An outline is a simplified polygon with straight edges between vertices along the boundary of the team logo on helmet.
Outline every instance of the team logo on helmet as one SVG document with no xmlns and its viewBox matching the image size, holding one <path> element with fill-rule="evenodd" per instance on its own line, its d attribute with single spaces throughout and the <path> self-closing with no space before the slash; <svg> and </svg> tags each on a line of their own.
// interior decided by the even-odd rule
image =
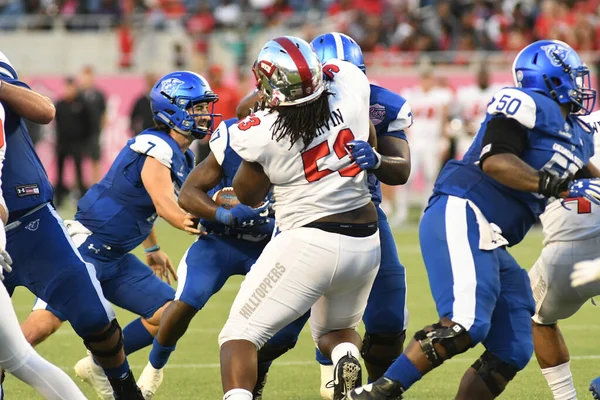
<svg viewBox="0 0 600 400">
<path fill-rule="evenodd" d="M 386 117 L 386 111 L 385 106 L 379 105 L 380 104 L 375 104 L 371 106 L 370 105 L 369 114 L 370 120 L 372 121 L 374 125 L 377 125 L 381 123 Z"/>
<path fill-rule="evenodd" d="M 181 80 L 176 78 L 168 78 L 170 79 L 163 80 L 161 83 L 161 92 L 163 92 L 172 97 L 175 92 L 185 83 Z"/>
<path fill-rule="evenodd" d="M 549 45 L 541 46 L 541 48 L 545 53 L 549 60 L 550 60 L 551 64 L 557 67 L 562 67 L 564 62 L 567 58 L 571 50 L 564 47 L 558 44 L 553 44 Z"/>
<path fill-rule="evenodd" d="M 261 60 L 258 64 L 258 69 L 269 79 L 270 79 L 275 71 L 276 67 L 274 64 L 266 60 Z"/>
</svg>

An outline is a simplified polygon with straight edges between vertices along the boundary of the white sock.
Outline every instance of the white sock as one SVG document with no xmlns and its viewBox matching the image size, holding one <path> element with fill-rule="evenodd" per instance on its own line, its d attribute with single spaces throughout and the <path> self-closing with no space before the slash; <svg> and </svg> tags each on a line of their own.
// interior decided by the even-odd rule
<svg viewBox="0 0 600 400">
<path fill-rule="evenodd" d="M 229 390 L 228 392 L 224 394 L 223 399 L 224 400 L 252 400 L 253 396 L 251 392 L 247 390 L 243 389 L 236 388 L 236 389 Z"/>
<path fill-rule="evenodd" d="M 17 378 L 35 388 L 44 398 L 52 400 L 60 400 L 64 399 L 75 400 L 85 400 L 86 398 L 73 381 L 68 376 L 65 372 L 50 363 L 36 353 L 32 352 L 25 363 L 11 372 Z"/>
<path fill-rule="evenodd" d="M 576 400 L 577 396 L 570 368 L 570 361 L 557 366 L 548 368 L 546 368 L 541 370 L 553 394 L 555 400 Z"/>
<path fill-rule="evenodd" d="M 348 352 L 358 360 L 360 356 L 360 352 L 357 347 L 353 344 L 349 342 L 344 342 L 335 346 L 331 354 L 331 358 L 333 363 L 333 365 L 337 365 L 339 361 L 342 357 L 346 356 Z"/>
</svg>

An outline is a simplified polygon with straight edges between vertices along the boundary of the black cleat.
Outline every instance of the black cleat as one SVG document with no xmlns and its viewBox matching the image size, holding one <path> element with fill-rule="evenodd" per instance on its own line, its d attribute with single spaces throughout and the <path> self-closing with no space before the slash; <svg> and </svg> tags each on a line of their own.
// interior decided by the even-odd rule
<svg viewBox="0 0 600 400">
<path fill-rule="evenodd" d="M 253 398 L 255 400 L 262 400 L 262 396 L 263 392 L 267 379 L 267 375 L 272 362 L 263 362 L 258 364 L 257 375 L 257 382 L 252 392 Z"/>
<path fill-rule="evenodd" d="M 353 390 L 349 395 L 347 399 L 356 400 L 401 400 L 404 390 L 400 382 L 389 379 L 384 376 L 373 383 Z"/>
<path fill-rule="evenodd" d="M 334 391 L 333 400 L 345 400 L 352 389 L 359 387 L 362 383 L 362 369 L 359 361 L 348 352 L 346 356 L 342 357 L 336 365 L 334 369 L 334 380 L 328 383 L 328 387 L 333 387 Z"/>
<path fill-rule="evenodd" d="M 144 400 L 144 398 L 141 391 L 137 385 L 134 377 L 132 372 L 131 371 L 123 378 L 108 378 L 114 392 L 114 396 L 115 400 Z"/>
</svg>

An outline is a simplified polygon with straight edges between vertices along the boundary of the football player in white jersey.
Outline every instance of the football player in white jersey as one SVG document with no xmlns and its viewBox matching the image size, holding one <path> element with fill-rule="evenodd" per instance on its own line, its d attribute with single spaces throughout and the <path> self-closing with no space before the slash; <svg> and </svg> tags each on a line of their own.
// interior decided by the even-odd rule
<svg viewBox="0 0 600 400">
<path fill-rule="evenodd" d="M 415 192 L 415 177 L 419 175 L 423 177 L 423 185 L 418 203 L 424 208 L 432 192 L 434 183 L 441 168 L 442 154 L 446 146 L 447 138 L 445 128 L 448 118 L 448 108 L 454 96 L 449 89 L 437 85 L 436 78 L 431 67 L 426 65 L 421 72 L 421 80 L 419 85 L 400 92 L 402 96 L 410 100 L 415 122 L 407 134 L 411 150 L 411 174 L 406 186 L 397 186 L 394 213 L 389 222 L 394 226 L 400 226 L 408 215 L 408 209 Z"/>
<path fill-rule="evenodd" d="M 41 357 L 27 342 L 22 332 L 16 315 L 12 307 L 12 303 L 4 284 L 0 283 L 0 369 L 10 373 L 19 379 L 35 388 L 44 398 L 73 400 L 86 399 L 74 382 L 64 372 Z M 0 172 L 5 158 L 6 147 L 5 140 L 5 123 L 7 119 L 7 114 L 15 111 L 4 108 L 13 106 L 17 109 L 29 108 L 29 119 L 38 123 L 47 123 L 47 121 L 37 119 L 35 114 L 48 105 L 47 99 L 36 93 L 26 89 L 3 83 L 3 76 L 9 76 L 12 67 L 4 55 L 0 51 Z M 8 216 L 6 204 L 0 189 L 0 280 L 4 280 L 4 271 L 11 272 L 12 261 L 6 250 L 6 235 L 5 226 Z M 3 398 L 3 391 L 0 386 L 0 398 Z"/>
<path fill-rule="evenodd" d="M 462 133 L 458 135 L 454 138 L 456 147 L 456 159 L 461 159 L 468 149 L 486 116 L 487 104 L 496 92 L 502 88 L 502 86 L 490 83 L 489 69 L 486 64 L 481 64 L 477 72 L 477 82 L 471 85 L 459 87 L 456 94 L 456 102 L 465 125 Z"/>
<path fill-rule="evenodd" d="M 226 400 L 251 400 L 257 374 L 257 350 L 279 330 L 311 309 L 311 328 L 313 337 L 322 353 L 336 364 L 334 375 L 334 399 L 343 399 L 351 389 L 361 384 L 361 368 L 358 360 L 361 338 L 355 329 L 362 317 L 380 261 L 380 249 L 376 210 L 370 199 L 366 172 L 358 165 L 380 166 L 381 158 L 374 149 L 362 146 L 369 140 L 369 83 L 364 73 L 357 67 L 345 61 L 331 60 L 323 66 L 309 44 L 298 38 L 285 36 L 272 39 L 262 48 L 253 69 L 266 106 L 230 128 L 231 146 L 243 160 L 233 181 L 234 190 L 241 202 L 248 205 L 259 204 L 272 189 L 277 228 L 274 236 L 246 277 L 234 302 L 228 320 L 220 334 L 222 381 Z"/>
<path fill-rule="evenodd" d="M 529 273 L 533 293 L 536 304 L 536 313 L 533 317 L 533 335 L 536 358 L 555 400 L 571 400 L 577 398 L 569 363 L 570 359 L 568 349 L 557 323 L 571 316 L 589 299 L 600 294 L 600 281 L 583 279 L 575 282 L 576 286 L 572 287 L 569 277 L 573 272 L 576 263 L 600 257 L 600 207 L 584 199 L 565 199 L 564 201 L 556 200 L 548 205 L 541 217 L 544 235 L 544 247 L 540 256 Z M 600 163 L 600 138 L 595 135 L 595 155 L 586 168 L 580 171 L 581 177 L 600 177 L 600 171 L 594 165 Z M 581 117 L 597 133 L 600 123 L 600 111 Z M 600 396 L 600 387 L 591 386 L 595 395 Z M 569 126 L 565 124 L 563 135 L 569 135 Z M 559 157 L 554 162 L 561 163 Z"/>
</svg>

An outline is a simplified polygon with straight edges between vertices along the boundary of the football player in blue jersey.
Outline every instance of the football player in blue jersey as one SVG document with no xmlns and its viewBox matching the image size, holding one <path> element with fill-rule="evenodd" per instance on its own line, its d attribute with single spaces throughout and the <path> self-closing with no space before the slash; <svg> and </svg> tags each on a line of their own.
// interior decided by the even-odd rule
<svg viewBox="0 0 600 400">
<path fill-rule="evenodd" d="M 116 399 L 143 399 L 137 386 L 124 353 L 121 330 L 112 308 L 102 293 L 92 265 L 83 261 L 68 234 L 62 220 L 52 206 L 53 189 L 29 137 L 23 118 L 40 123 L 47 123 L 53 119 L 54 108 L 48 99 L 30 90 L 26 84 L 20 81 L 14 68 L 7 62 L 0 62 L 0 77 L 2 89 L 7 97 L 1 100 L 6 107 L 5 131 L 7 151 L 3 169 L 2 190 L 9 214 L 7 227 L 7 250 L 14 262 L 12 272 L 7 273 L 4 285 L 11 295 L 17 286 L 24 286 L 48 303 L 69 321 L 95 359 L 101 366 L 109 380 Z"/>
<path fill-rule="evenodd" d="M 194 140 L 204 137 L 212 128 L 214 115 L 210 109 L 218 98 L 204 78 L 198 74 L 183 71 L 170 73 L 157 81 L 150 93 L 151 104 L 156 126 L 146 130 L 127 142 L 102 180 L 93 186 L 79 201 L 75 220 L 66 222 L 68 232 L 84 260 L 94 265 L 97 277 L 105 297 L 114 304 L 141 316 L 123 329 L 125 354 L 129 354 L 151 344 L 157 332 L 162 312 L 174 298 L 176 292 L 156 275 L 169 279 L 169 273 L 175 276 L 169 258 L 159 248 L 153 226 L 158 215 L 174 227 L 195 234 L 199 234 L 195 218 L 180 208 L 175 198 L 194 164 L 194 156 L 189 147 Z M 36 344 L 42 341 L 66 319 L 63 313 L 52 306 L 43 311 L 34 311 L 23 327 L 29 339 Z M 101 398 L 112 399 L 112 392 L 102 372 L 90 357 L 85 357 L 75 367 L 76 374 L 94 387 Z M 129 252 L 143 243 L 148 266 Z M 47 325 L 55 328 L 44 331 Z"/>
<path fill-rule="evenodd" d="M 179 203 L 182 208 L 196 217 L 201 218 L 201 223 L 208 234 L 199 237 L 186 252 L 178 268 L 180 278 L 175 299 L 165 311 L 149 357 L 149 362 L 139 378 L 138 383 L 146 399 L 151 399 L 158 389 L 163 379 L 163 369 L 175 347 L 177 342 L 184 334 L 196 313 L 203 308 L 212 295 L 219 291 L 231 275 L 245 275 L 258 258 L 270 238 L 273 228 L 273 218 L 260 215 L 268 209 L 268 201 L 256 209 L 240 204 L 228 209 L 215 203 L 213 196 L 223 188 L 231 187 L 233 178 L 242 160 L 229 146 L 229 127 L 238 122 L 235 118 L 221 123 L 212 135 L 209 143 L 211 151 L 206 159 L 191 172 L 179 195 Z"/>
<path fill-rule="evenodd" d="M 64 399 L 68 400 L 85 399 L 84 395 L 64 371 L 51 364 L 39 355 L 27 342 L 22 332 L 9 295 L 5 285 L 0 282 L 0 369 L 2 368 L 0 381 L 4 379 L 4 370 L 36 389 L 40 395 L 48 399 Z M 5 124 L 8 106 L 18 109 L 28 104 L 39 107 L 38 112 L 33 111 L 26 114 L 39 123 L 49 123 L 54 113 L 54 107 L 48 99 L 26 89 L 7 84 L 0 80 L 0 170 L 3 164 L 7 147 L 5 137 Z M 0 281 L 4 281 L 4 272 L 12 272 L 10 255 L 6 251 L 6 237 L 5 226 L 8 216 L 7 208 L 2 191 L 0 189 Z M 12 66 L 6 56 L 0 51 L 0 73 L 7 76 L 12 76 Z M 3 389 L 0 384 L 0 400 L 4 399 Z"/>
<path fill-rule="evenodd" d="M 591 176 L 597 176 L 597 169 L 587 163 L 594 151 L 591 128 L 577 117 L 593 110 L 596 94 L 590 87 L 590 72 L 573 49 L 564 42 L 545 40 L 528 45 L 518 54 L 513 65 L 515 87 L 504 88 L 496 93 L 487 108 L 487 115 L 472 145 L 461 161 L 450 160 L 441 172 L 420 225 L 420 240 L 422 253 L 440 320 L 416 333 L 404 352 L 378 381 L 351 392 L 351 399 L 401 399 L 403 393 L 424 375 L 450 358 L 480 343 L 485 347 L 484 354 L 467 370 L 460 383 L 456 399 L 491 399 L 500 395 L 508 383 L 530 360 L 533 350 L 531 318 L 535 307 L 528 276 L 505 248 L 519 243 L 544 209 L 548 198 L 584 197 L 596 203 L 600 203 L 600 185 L 597 180 L 584 178 L 573 180 L 580 169 L 593 170 Z"/>
<path fill-rule="evenodd" d="M 377 151 L 366 141 L 350 141 L 352 154 L 361 168 L 369 171 L 368 180 L 373 203 L 377 206 L 380 239 L 381 243 L 381 265 L 370 294 L 363 318 L 366 330 L 361 351 L 368 373 L 369 381 L 377 380 L 402 352 L 408 318 L 408 311 L 406 307 L 406 283 L 404 266 L 400 263 L 392 232 L 389 226 L 386 215 L 380 206 L 382 199 L 380 181 L 389 185 L 401 185 L 407 182 L 410 172 L 410 152 L 405 131 L 414 123 L 409 103 L 402 97 L 382 87 L 371 84 L 370 107 L 370 118 L 376 130 L 377 142 Z M 319 36 L 312 41 L 311 45 L 323 64 L 332 59 L 339 59 L 350 62 L 366 72 L 363 56 L 360 46 L 349 36 L 334 32 Z M 297 336 L 303 327 L 299 320 L 279 331 L 259 352 L 260 365 L 258 383 L 263 381 L 270 362 L 289 349 L 290 337 Z M 321 365 L 321 394 L 324 399 L 331 399 L 333 395 L 333 385 L 328 385 L 334 374 L 332 362 L 321 354 L 317 348 L 316 353 L 317 360 Z M 260 99 L 255 96 L 250 96 L 238 108 L 238 113 L 242 116 L 249 103 Z"/>
</svg>

